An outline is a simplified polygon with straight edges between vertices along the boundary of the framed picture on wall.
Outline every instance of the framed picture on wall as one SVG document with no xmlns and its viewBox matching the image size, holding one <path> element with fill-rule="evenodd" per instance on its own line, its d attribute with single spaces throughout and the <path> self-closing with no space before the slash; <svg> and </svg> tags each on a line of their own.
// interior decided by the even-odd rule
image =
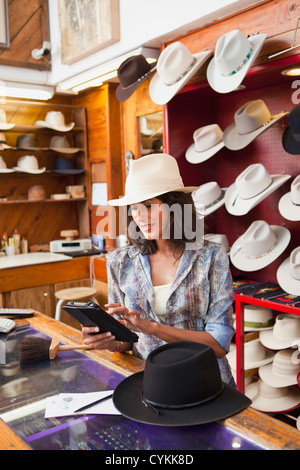
<svg viewBox="0 0 300 470">
<path fill-rule="evenodd" d="M 9 24 L 8 7 L 8 0 L 0 0 L 0 48 L 9 48 L 10 46 Z"/>
<path fill-rule="evenodd" d="M 120 40 L 119 7 L 119 0 L 58 0 L 59 17 L 61 38 L 61 62 L 67 64 L 71 64 Z"/>
</svg>

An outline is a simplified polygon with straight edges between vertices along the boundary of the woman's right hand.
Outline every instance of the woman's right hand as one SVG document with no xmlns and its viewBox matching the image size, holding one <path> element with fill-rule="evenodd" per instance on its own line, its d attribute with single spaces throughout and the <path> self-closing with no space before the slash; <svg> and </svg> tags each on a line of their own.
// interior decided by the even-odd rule
<svg viewBox="0 0 300 470">
<path fill-rule="evenodd" d="M 99 333 L 99 328 L 97 327 L 86 327 L 82 326 L 82 336 L 84 344 L 85 344 L 89 346 L 94 349 L 111 349 L 112 347 L 112 341 L 116 338 L 109 332 L 107 332 Z"/>
</svg>

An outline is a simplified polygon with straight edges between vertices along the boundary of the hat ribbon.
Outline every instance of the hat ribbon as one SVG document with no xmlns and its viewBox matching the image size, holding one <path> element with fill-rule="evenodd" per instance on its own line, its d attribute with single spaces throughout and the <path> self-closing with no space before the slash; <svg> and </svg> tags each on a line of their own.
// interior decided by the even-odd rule
<svg viewBox="0 0 300 470">
<path fill-rule="evenodd" d="M 221 194 L 219 198 L 216 199 L 216 200 L 209 204 L 204 206 L 204 210 L 206 210 L 211 207 L 212 207 L 219 202 L 224 198 L 225 191 L 223 190 L 221 190 Z"/>
<path fill-rule="evenodd" d="M 278 242 L 277 236 L 274 245 L 268 250 L 256 256 L 244 256 L 248 259 L 259 259 L 267 255 L 277 246 Z M 236 250 L 232 255 L 232 257 L 236 255 L 242 248 L 242 246 L 240 245 L 238 245 Z"/>
<path fill-rule="evenodd" d="M 193 56 L 193 61 L 191 63 L 182 74 L 173 81 L 171 82 L 164 82 L 166 86 L 171 86 L 175 84 L 181 80 L 192 68 L 196 62 L 196 58 L 194 57 Z"/>
<path fill-rule="evenodd" d="M 226 74 L 222 73 L 221 75 L 225 77 L 228 77 L 233 75 L 239 72 L 246 63 L 247 63 L 251 56 L 253 52 L 253 48 L 252 45 L 248 53 L 245 58 L 239 66 L 231 72 L 228 74 Z"/>
<path fill-rule="evenodd" d="M 125 90 L 131 88 L 134 84 L 135 83 L 142 81 L 151 73 L 156 70 L 156 64 L 155 66 L 143 75 L 137 79 L 134 83 L 129 85 L 126 87 L 122 86 L 123 89 Z"/>
<path fill-rule="evenodd" d="M 233 202 L 232 201 L 232 206 L 234 206 L 238 197 L 240 197 L 240 199 L 245 200 L 249 200 L 254 198 L 260 195 L 261 194 L 272 185 L 273 181 L 273 179 L 268 186 L 267 186 L 261 191 L 253 196 L 252 196 L 248 198 L 243 198 L 238 194 L 240 193 L 237 193 L 235 198 Z"/>
<path fill-rule="evenodd" d="M 258 322 L 244 321 L 244 326 L 254 328 L 265 328 L 273 325 L 273 319 L 269 319 L 268 321 L 264 322 Z"/>
</svg>

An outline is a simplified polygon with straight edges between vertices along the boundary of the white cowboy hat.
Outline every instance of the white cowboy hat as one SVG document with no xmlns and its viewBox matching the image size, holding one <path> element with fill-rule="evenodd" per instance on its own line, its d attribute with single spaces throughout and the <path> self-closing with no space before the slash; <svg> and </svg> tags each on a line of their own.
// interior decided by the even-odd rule
<svg viewBox="0 0 300 470">
<path fill-rule="evenodd" d="M 11 129 L 16 125 L 13 123 L 7 123 L 7 119 L 5 110 L 4 109 L 0 109 L 0 130 L 7 130 Z"/>
<path fill-rule="evenodd" d="M 197 211 L 201 216 L 205 216 L 210 214 L 215 211 L 224 204 L 225 200 L 224 198 L 226 189 L 221 189 L 217 182 L 209 182 L 199 186 L 196 190 L 192 192 L 192 197 L 194 201 L 195 207 Z"/>
<path fill-rule="evenodd" d="M 282 196 L 279 201 L 278 208 L 280 213 L 285 219 L 293 221 L 300 221 L 300 174 L 294 180 L 291 185 L 291 191 Z"/>
<path fill-rule="evenodd" d="M 220 93 L 227 93 L 236 89 L 242 82 L 250 67 L 257 56 L 261 48 L 266 37 L 266 34 L 256 34 L 247 38 L 237 29 L 225 34 L 219 38 L 216 45 L 214 57 L 209 64 L 207 71 L 207 79 L 211 87 L 216 91 Z"/>
<path fill-rule="evenodd" d="M 230 251 L 230 258 L 233 265 L 243 271 L 255 271 L 264 268 L 273 262 L 285 249 L 288 245 L 291 237 L 290 231 L 286 228 L 281 226 L 270 225 L 265 221 L 258 220 L 253 222 L 242 236 L 241 236 L 234 242 Z"/>
<path fill-rule="evenodd" d="M 161 53 L 158 59 L 156 71 L 151 80 L 149 87 L 149 93 L 152 100 L 154 103 L 162 105 L 168 103 L 173 97 L 188 81 L 207 61 L 213 52 L 211 51 L 204 51 L 193 55 L 181 42 L 177 41 L 165 48 Z"/>
<path fill-rule="evenodd" d="M 51 111 L 47 112 L 45 120 L 39 120 L 35 122 L 35 125 L 45 127 L 56 130 L 57 131 L 65 132 L 69 131 L 74 127 L 75 123 L 74 122 L 68 123 L 70 124 L 65 124 L 65 118 L 62 112 L 58 111 Z"/>
<path fill-rule="evenodd" d="M 14 169 L 11 169 L 7 168 L 6 162 L 4 160 L 2 156 L 0 156 L 0 173 L 10 173 L 14 172 Z"/>
<path fill-rule="evenodd" d="M 260 367 L 258 372 L 261 379 L 268 385 L 276 388 L 294 385 L 297 385 L 297 375 L 300 371 L 300 362 L 294 359 L 295 351 L 292 349 L 284 349 L 277 352 L 274 357 L 272 364 L 270 364 Z"/>
<path fill-rule="evenodd" d="M 7 149 L 12 148 L 11 146 L 6 143 L 6 137 L 4 133 L 0 133 L 0 150 L 3 150 Z"/>
<path fill-rule="evenodd" d="M 277 271 L 277 280 L 281 288 L 285 290 L 288 294 L 295 295 L 300 295 L 300 245 L 291 252 L 289 257 L 280 265 Z"/>
<path fill-rule="evenodd" d="M 245 342 L 244 345 L 244 370 L 249 370 L 254 369 L 260 367 L 269 363 L 273 360 L 275 353 L 265 348 L 258 339 L 253 340 Z M 236 370 L 236 350 L 234 349 L 229 352 L 226 356 L 230 365 L 232 369 Z"/>
<path fill-rule="evenodd" d="M 260 411 L 272 413 L 286 411 L 294 408 L 298 406 L 300 402 L 300 389 L 295 387 L 281 387 L 279 388 L 271 387 L 260 379 L 258 381 L 248 385 L 245 390 L 245 395 L 252 400 L 251 407 Z"/>
<path fill-rule="evenodd" d="M 203 237 L 203 239 L 209 241 L 220 244 L 224 247 L 227 253 L 230 251 L 230 248 L 228 240 L 226 235 L 224 234 L 205 234 Z"/>
<path fill-rule="evenodd" d="M 278 174 L 270 175 L 262 163 L 256 163 L 249 166 L 238 176 L 233 184 L 227 189 L 225 196 L 225 206 L 228 212 L 233 215 L 245 215 L 253 208 L 287 181 L 292 176 L 284 174 Z"/>
<path fill-rule="evenodd" d="M 50 145 L 50 149 L 57 152 L 61 153 L 70 154 L 77 153 L 79 150 L 79 148 L 71 148 L 67 139 L 65 135 L 61 136 L 57 135 L 51 138 Z"/>
<path fill-rule="evenodd" d="M 273 328 L 274 321 L 272 311 L 271 309 L 259 306 L 247 304 L 244 307 L 244 331 L 248 332 L 253 331 L 262 331 L 269 330 Z"/>
<path fill-rule="evenodd" d="M 204 161 L 208 159 L 224 147 L 223 137 L 223 133 L 218 124 L 212 124 L 199 128 L 194 131 L 193 136 L 194 143 L 188 147 L 185 154 L 186 160 L 192 164 L 196 164 Z"/>
<path fill-rule="evenodd" d="M 144 201 L 172 191 L 176 191 L 190 193 L 198 187 L 184 187 L 176 159 L 170 155 L 164 154 L 151 154 L 135 160 L 130 160 L 129 172 L 125 184 L 125 196 L 118 199 L 108 200 L 108 204 L 115 206 L 122 206 Z"/>
<path fill-rule="evenodd" d="M 259 338 L 262 344 L 268 348 L 275 350 L 282 349 L 290 348 L 296 344 L 300 341 L 300 317 L 295 315 L 289 315 L 279 314 L 276 318 L 274 326 L 272 330 L 268 331 L 260 331 Z"/>
<path fill-rule="evenodd" d="M 251 101 L 242 106 L 236 111 L 234 116 L 235 122 L 228 126 L 224 131 L 223 136 L 223 140 L 226 147 L 231 150 L 239 150 L 244 148 L 259 136 L 287 114 L 287 112 L 283 112 L 273 115 L 272 116 L 263 100 L 259 99 L 254 101 Z"/>
<path fill-rule="evenodd" d="M 38 161 L 36 157 L 32 155 L 27 155 L 19 158 L 17 163 L 17 167 L 12 168 L 16 171 L 34 174 L 39 174 L 45 172 L 46 168 L 44 167 L 40 169 L 38 163 Z"/>
</svg>

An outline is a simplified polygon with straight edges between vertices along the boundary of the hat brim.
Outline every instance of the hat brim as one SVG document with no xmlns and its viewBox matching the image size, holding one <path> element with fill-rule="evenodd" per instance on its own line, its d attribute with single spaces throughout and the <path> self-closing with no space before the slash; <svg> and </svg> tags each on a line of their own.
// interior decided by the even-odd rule
<svg viewBox="0 0 300 470">
<path fill-rule="evenodd" d="M 40 174 L 46 171 L 46 168 L 44 167 L 40 169 L 34 169 L 28 170 L 22 169 L 18 167 L 13 167 L 13 170 L 17 172 L 22 172 L 32 174 Z"/>
<path fill-rule="evenodd" d="M 251 259 L 245 256 L 244 252 L 240 243 L 241 237 L 238 238 L 233 244 L 230 251 L 230 259 L 233 265 L 237 268 L 243 271 L 250 272 L 258 270 L 263 268 L 267 266 L 273 262 L 285 249 L 288 245 L 290 241 L 291 236 L 290 232 L 287 228 L 280 226 L 274 226 L 274 225 L 270 228 L 275 232 L 277 239 L 277 245 L 269 252 L 263 256 L 257 258 Z"/>
<path fill-rule="evenodd" d="M 248 212 L 273 192 L 291 178 L 291 175 L 275 174 L 277 175 L 270 175 L 272 179 L 272 183 L 263 191 L 257 195 L 251 198 L 247 199 L 242 199 L 239 195 L 236 188 L 236 183 L 234 183 L 230 186 L 226 192 L 225 197 L 225 205 L 227 210 L 230 214 L 239 216 L 247 214 Z"/>
<path fill-rule="evenodd" d="M 264 41 L 266 38 L 266 34 L 257 34 L 248 38 L 252 44 L 253 48 L 253 52 L 251 56 L 245 65 L 237 72 L 232 75 L 228 76 L 223 76 L 218 69 L 218 67 L 214 58 L 210 62 L 207 71 L 207 79 L 211 87 L 216 91 L 220 93 L 228 93 L 235 90 L 242 82 L 249 69 L 254 61 L 262 46 Z"/>
<path fill-rule="evenodd" d="M 251 361 L 245 357 L 244 360 L 244 370 L 249 370 L 264 366 L 272 362 L 275 354 L 273 351 L 266 350 L 265 353 L 266 354 L 265 358 L 259 361 Z M 236 368 L 236 350 L 232 350 L 227 354 L 227 358 L 230 366 L 234 371 Z"/>
<path fill-rule="evenodd" d="M 291 192 L 289 192 L 284 195 L 283 195 L 279 201 L 278 208 L 281 215 L 286 219 L 292 221 L 299 221 L 300 219 L 300 207 L 299 205 L 297 206 L 292 202 L 291 197 Z"/>
<path fill-rule="evenodd" d="M 203 162 L 207 160 L 221 150 L 224 146 L 225 145 L 223 141 L 222 141 L 218 143 L 218 144 L 211 148 L 205 151 L 201 152 L 197 151 L 195 148 L 195 144 L 193 144 L 187 149 L 185 154 L 186 160 L 190 163 L 195 164 Z"/>
<path fill-rule="evenodd" d="M 277 270 L 276 276 L 277 278 L 278 283 L 283 290 L 289 294 L 293 295 L 298 296 L 300 291 L 300 280 L 297 280 L 291 276 L 290 269 L 290 258 L 288 257 L 287 259 L 283 261 Z"/>
<path fill-rule="evenodd" d="M 0 123 L 0 130 L 8 130 L 13 128 L 14 126 L 15 128 L 15 124 L 13 123 Z"/>
<path fill-rule="evenodd" d="M 283 112 L 272 116 L 271 120 L 266 124 L 254 131 L 246 134 L 239 134 L 236 126 L 235 122 L 228 126 L 224 131 L 223 136 L 223 140 L 225 145 L 228 149 L 237 151 L 244 148 L 249 145 L 249 144 L 272 126 L 286 115 L 289 113 Z"/>
<path fill-rule="evenodd" d="M 5 168 L 1 168 L 0 171 L 0 173 L 11 173 L 16 171 L 13 169 Z"/>
<path fill-rule="evenodd" d="M 86 170 L 82 169 L 54 169 L 53 171 L 57 173 L 66 174 L 72 174 L 74 175 L 83 173 Z"/>
<path fill-rule="evenodd" d="M 261 379 L 268 385 L 274 388 L 278 388 L 295 385 L 297 384 L 297 373 L 291 374 L 285 374 L 287 373 L 275 375 L 273 372 L 273 363 L 260 367 L 258 372 Z"/>
<path fill-rule="evenodd" d="M 175 83 L 171 85 L 166 85 L 161 78 L 157 71 L 152 78 L 149 87 L 149 93 L 152 100 L 155 104 L 163 105 L 169 102 L 173 97 L 207 61 L 213 53 L 213 51 L 204 51 L 193 55 L 196 60 L 194 64 L 188 72 L 179 80 Z"/>
<path fill-rule="evenodd" d="M 157 62 L 155 62 L 150 70 L 141 78 L 126 88 L 121 85 L 123 84 L 119 84 L 116 90 L 115 94 L 118 101 L 123 102 L 127 100 L 141 84 L 149 78 L 154 72 L 155 71 Z"/>
<path fill-rule="evenodd" d="M 289 127 L 287 127 L 284 131 L 282 137 L 282 145 L 285 151 L 290 154 L 295 155 L 299 155 L 300 153 L 300 141 L 296 140 Z"/>
<path fill-rule="evenodd" d="M 64 148 L 50 147 L 50 150 L 60 153 L 67 154 L 72 154 L 76 153 L 81 149 L 77 148 Z"/>
<path fill-rule="evenodd" d="M 283 397 L 275 398 L 265 397 L 258 395 L 258 382 L 253 382 L 247 386 L 245 392 L 252 401 L 252 407 L 260 411 L 272 413 L 273 412 L 281 412 L 290 410 L 294 408 L 299 405 L 299 399 L 300 397 L 299 393 L 299 389 L 290 389 L 288 394 Z"/>
<path fill-rule="evenodd" d="M 67 125 L 61 126 L 62 127 L 54 126 L 49 124 L 45 121 L 36 121 L 35 124 L 36 126 L 40 126 L 44 127 L 61 132 L 67 132 L 73 129 L 73 128 L 75 124 L 76 123 L 72 122 Z"/>
<path fill-rule="evenodd" d="M 172 410 L 163 408 L 159 408 L 159 415 L 152 409 L 144 405 L 142 401 L 143 379 L 143 372 L 139 372 L 124 379 L 116 388 L 113 395 L 113 401 L 114 405 L 123 416 L 136 421 L 144 423 L 162 426 L 182 426 L 195 425 L 218 421 L 224 419 L 237 413 L 251 404 L 251 400 L 237 390 L 225 384 L 222 393 L 216 398 L 202 405 L 176 410 Z"/>
<path fill-rule="evenodd" d="M 176 188 L 168 190 L 152 192 L 153 193 L 146 193 L 143 195 L 129 196 L 127 197 L 125 196 L 118 199 L 109 200 L 108 203 L 109 205 L 118 206 L 123 206 L 142 202 L 159 196 L 160 195 L 165 194 L 169 192 L 179 192 L 190 193 L 199 188 L 197 187 L 179 187 L 181 188 Z"/>
</svg>

